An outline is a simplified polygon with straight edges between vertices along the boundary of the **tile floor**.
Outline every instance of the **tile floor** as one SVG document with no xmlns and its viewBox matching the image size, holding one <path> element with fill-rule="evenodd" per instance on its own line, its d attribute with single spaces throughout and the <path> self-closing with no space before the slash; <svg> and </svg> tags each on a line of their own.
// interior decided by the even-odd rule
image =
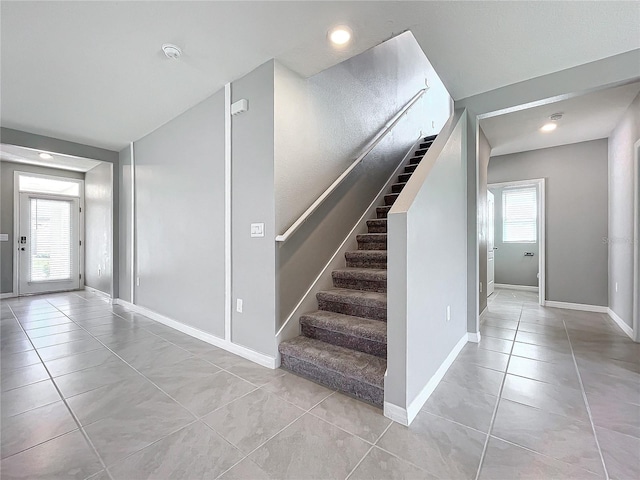
<svg viewBox="0 0 640 480">
<path fill-rule="evenodd" d="M 278 479 L 282 478 L 361 479 L 483 479 L 610 478 L 619 480 L 640 478 L 640 345 L 634 344 L 604 315 L 538 307 L 532 294 L 499 289 L 491 299 L 488 312 L 483 318 L 481 343 L 467 345 L 409 429 L 391 422 L 377 409 L 280 370 L 268 370 L 84 292 L 5 300 L 1 307 L 1 475 L 3 479 L 201 479 Z"/>
</svg>

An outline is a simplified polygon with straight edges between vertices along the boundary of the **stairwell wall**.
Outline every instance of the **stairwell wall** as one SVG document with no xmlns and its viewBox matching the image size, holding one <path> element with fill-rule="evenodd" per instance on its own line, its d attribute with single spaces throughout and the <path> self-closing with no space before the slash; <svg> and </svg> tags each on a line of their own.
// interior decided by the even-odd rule
<svg viewBox="0 0 640 480">
<path fill-rule="evenodd" d="M 466 133 L 466 112 L 458 110 L 429 150 L 394 204 L 388 215 L 388 368 L 385 380 L 385 415 L 401 423 L 410 424 L 467 340 L 467 308 L 466 285 L 467 281 L 466 236 L 466 154 L 463 143 Z M 450 318 L 446 317 L 450 307 Z"/>
<path fill-rule="evenodd" d="M 281 326 L 322 269 L 377 194 L 421 132 L 425 135 L 438 133 L 452 112 L 452 99 L 411 33 L 407 32 L 306 80 L 276 62 L 275 75 L 275 194 L 276 234 L 282 234 L 349 165 L 366 145 L 380 130 L 428 81 L 430 88 L 387 137 L 381 142 L 295 234 L 286 244 L 277 247 L 278 305 L 277 327 Z M 324 282 L 330 286 L 330 277 Z"/>
</svg>

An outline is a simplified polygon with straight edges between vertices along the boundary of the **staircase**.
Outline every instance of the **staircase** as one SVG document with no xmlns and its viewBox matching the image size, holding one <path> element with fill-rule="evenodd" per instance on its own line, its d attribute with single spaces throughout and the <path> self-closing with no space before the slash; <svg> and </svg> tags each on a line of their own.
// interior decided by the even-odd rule
<svg viewBox="0 0 640 480">
<path fill-rule="evenodd" d="M 332 272 L 334 289 L 317 293 L 318 311 L 305 314 L 300 317 L 301 336 L 281 343 L 279 347 L 283 367 L 322 384 L 378 406 L 382 407 L 384 399 L 384 376 L 386 369 L 387 340 L 387 214 L 395 201 L 436 137 L 432 136 L 423 138 L 414 154 L 398 178 L 398 182 L 392 185 L 391 192 L 384 197 L 384 205 L 377 207 L 377 218 L 367 221 L 368 233 L 357 235 L 358 250 L 345 253 L 346 267 Z"/>
</svg>

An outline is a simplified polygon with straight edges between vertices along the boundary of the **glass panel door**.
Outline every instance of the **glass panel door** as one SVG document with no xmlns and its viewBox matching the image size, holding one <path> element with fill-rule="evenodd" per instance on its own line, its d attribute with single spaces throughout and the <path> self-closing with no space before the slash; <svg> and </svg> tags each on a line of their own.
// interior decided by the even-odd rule
<svg viewBox="0 0 640 480">
<path fill-rule="evenodd" d="M 20 193 L 20 224 L 18 244 L 20 268 L 19 273 L 19 294 L 26 294 L 68 290 L 79 288 L 79 207 L 77 198 Z"/>
</svg>

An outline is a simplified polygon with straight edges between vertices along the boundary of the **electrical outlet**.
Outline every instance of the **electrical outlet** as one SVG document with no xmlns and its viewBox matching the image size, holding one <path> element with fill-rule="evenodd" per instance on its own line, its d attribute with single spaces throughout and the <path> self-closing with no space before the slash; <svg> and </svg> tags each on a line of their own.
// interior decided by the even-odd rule
<svg viewBox="0 0 640 480">
<path fill-rule="evenodd" d="M 447 306 L 446 313 L 446 318 L 447 322 L 449 322 L 451 318 L 451 307 L 449 306 Z"/>
<path fill-rule="evenodd" d="M 136 286 L 140 286 L 140 277 L 136 277 Z"/>
<path fill-rule="evenodd" d="M 617 294 L 618 290 L 618 282 L 615 282 L 615 291 Z"/>
<path fill-rule="evenodd" d="M 436 128 L 435 127 L 435 121 L 432 120 L 432 129 Z"/>
<path fill-rule="evenodd" d="M 483 284 L 484 283 L 480 282 L 480 293 L 484 292 L 483 291 Z"/>
<path fill-rule="evenodd" d="M 242 313 L 243 311 L 243 300 L 238 298 L 237 301 L 236 305 L 236 309 L 238 313 Z"/>
</svg>

